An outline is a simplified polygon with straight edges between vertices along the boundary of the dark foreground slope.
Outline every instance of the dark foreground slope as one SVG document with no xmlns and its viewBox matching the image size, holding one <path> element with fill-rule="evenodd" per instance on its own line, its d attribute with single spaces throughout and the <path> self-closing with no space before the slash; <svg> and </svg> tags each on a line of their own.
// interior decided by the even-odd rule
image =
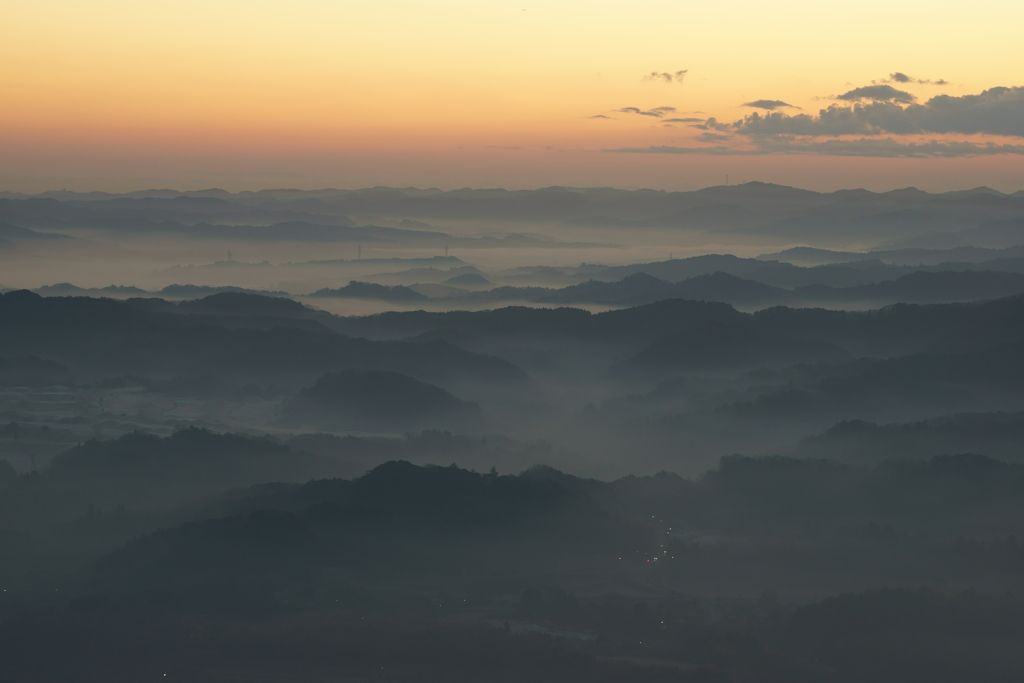
<svg viewBox="0 0 1024 683">
<path fill-rule="evenodd" d="M 97 558 L 80 553 L 75 538 L 133 511 L 96 513 L 54 535 L 5 530 L 0 536 L 0 566 L 7 588 L 0 598 L 0 639 L 7 681 L 190 679 L 194 680 L 564 681 L 1011 681 L 1024 676 L 1024 605 L 1006 593 L 1024 588 L 1024 551 L 1016 539 L 1024 530 L 1024 469 L 983 457 L 961 455 L 859 468 L 828 461 L 733 456 L 703 476 L 688 480 L 666 473 L 601 483 L 537 467 L 515 476 L 390 461 L 361 477 L 243 488 L 188 504 L 190 522 L 170 521 Z M 136 485 L 206 476 L 196 464 L 226 458 L 243 471 L 248 460 L 297 457 L 272 442 L 192 433 L 180 441 L 153 440 L 147 452 L 97 443 L 59 459 L 53 473 L 20 476 L 3 491 L 35 477 L 60 477 L 65 496 L 108 479 Z"/>
</svg>

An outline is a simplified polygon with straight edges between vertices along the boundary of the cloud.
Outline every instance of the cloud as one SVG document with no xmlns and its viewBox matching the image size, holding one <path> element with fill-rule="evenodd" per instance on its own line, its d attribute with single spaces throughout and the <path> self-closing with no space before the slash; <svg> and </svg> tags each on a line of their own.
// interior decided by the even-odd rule
<svg viewBox="0 0 1024 683">
<path fill-rule="evenodd" d="M 1024 87 L 996 87 L 975 95 L 955 96 L 939 95 L 922 104 L 901 105 L 890 101 L 859 102 L 851 106 L 836 105 L 820 110 L 817 116 L 804 114 L 790 116 L 782 112 L 754 113 L 731 125 L 734 130 L 744 135 L 758 138 L 777 135 L 822 136 L 864 135 L 942 133 L 979 134 L 1024 137 Z"/>
<path fill-rule="evenodd" d="M 659 146 L 602 150 L 620 153 L 742 155 L 793 154 L 895 158 L 944 158 L 1001 155 L 1024 155 L 1024 145 L 975 139 L 962 140 L 928 139 L 924 136 L 977 135 L 1010 137 L 1024 144 L 1024 87 L 996 87 L 972 95 L 954 96 L 943 94 L 918 103 L 910 94 L 887 85 L 874 85 L 850 90 L 816 113 L 778 111 L 757 105 L 755 111 L 732 123 L 721 122 L 714 118 L 666 118 L 662 112 L 675 112 L 672 107 L 659 107 L 646 111 L 635 107 L 623 108 L 623 112 L 659 118 L 663 124 L 680 123 L 702 132 L 693 139 L 693 146 Z M 759 100 L 747 106 L 763 104 Z"/>
<path fill-rule="evenodd" d="M 840 100 L 851 101 L 865 100 L 908 103 L 915 101 L 916 97 L 910 93 L 896 89 L 889 85 L 872 85 L 853 89 L 835 98 Z"/>
<path fill-rule="evenodd" d="M 955 96 L 941 95 L 931 98 L 926 104 L 908 107 L 905 111 L 906 115 L 917 122 L 922 131 L 941 133 L 985 134 L 1024 137 L 1024 87 L 995 87 L 976 95 Z"/>
<path fill-rule="evenodd" d="M 732 127 L 739 133 L 753 137 L 764 137 L 781 135 L 798 136 L 815 136 L 874 135 L 886 133 L 908 134 L 918 132 L 912 124 L 906 121 L 904 109 L 898 105 L 885 102 L 874 102 L 869 104 L 857 104 L 853 106 L 833 105 L 819 111 L 817 116 L 806 114 L 789 115 L 782 112 L 753 113 L 734 123 Z"/>
<path fill-rule="evenodd" d="M 674 111 L 676 110 L 674 108 L 666 107 L 661 107 L 650 110 L 643 110 L 636 107 L 625 107 L 618 110 L 616 110 L 622 113 L 631 113 L 643 116 L 646 116 L 658 118 L 662 118 L 665 110 Z"/>
<path fill-rule="evenodd" d="M 744 156 L 774 154 L 812 154 L 816 155 L 903 158 L 967 157 L 1003 154 L 1024 155 L 1024 145 L 979 144 L 968 142 L 929 141 L 918 143 L 905 143 L 890 138 L 884 139 L 829 140 L 819 142 L 788 139 L 777 139 L 769 141 L 759 141 L 754 149 L 739 149 L 722 145 L 711 147 L 691 147 L 655 146 L 644 148 L 625 148 L 601 150 L 610 153 L 739 155 Z"/>
<path fill-rule="evenodd" d="M 760 99 L 750 102 L 744 103 L 742 106 L 769 110 L 770 111 L 782 108 L 799 108 L 780 100 L 774 100 Z"/>
<path fill-rule="evenodd" d="M 642 77 L 641 82 L 648 82 L 681 83 L 688 72 L 688 70 L 680 70 L 675 72 L 652 72 Z"/>
<path fill-rule="evenodd" d="M 599 115 L 595 115 L 587 117 L 585 118 L 594 119 L 609 119 L 613 118 L 602 114 L 597 114 Z"/>
<path fill-rule="evenodd" d="M 709 118 L 700 123 L 695 123 L 690 126 L 704 131 L 710 130 L 727 131 L 734 128 L 736 124 L 730 124 L 718 122 L 716 118 L 710 116 Z"/>
<path fill-rule="evenodd" d="M 886 79 L 871 82 L 876 83 L 911 83 L 933 85 L 948 85 L 948 81 L 941 79 L 936 80 L 924 79 L 918 79 L 901 72 L 894 72 Z"/>
</svg>

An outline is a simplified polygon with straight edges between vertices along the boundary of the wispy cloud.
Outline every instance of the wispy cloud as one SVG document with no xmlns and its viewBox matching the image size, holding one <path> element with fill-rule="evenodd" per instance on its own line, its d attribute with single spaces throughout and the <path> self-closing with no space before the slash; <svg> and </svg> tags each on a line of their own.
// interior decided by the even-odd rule
<svg viewBox="0 0 1024 683">
<path fill-rule="evenodd" d="M 585 118 L 594 119 L 609 119 L 613 118 L 602 114 L 596 114 L 598 115 L 589 116 Z"/>
<path fill-rule="evenodd" d="M 645 110 L 635 107 L 625 107 L 616 111 L 623 113 L 628 113 L 657 118 L 662 118 L 666 113 L 670 113 L 676 111 L 676 108 L 667 106 L 661 106 L 649 110 Z"/>
<path fill-rule="evenodd" d="M 681 83 L 689 70 L 680 70 L 673 72 L 660 72 L 654 71 L 642 77 L 641 82 L 659 82 L 671 84 L 672 83 Z"/>
<path fill-rule="evenodd" d="M 780 100 L 759 99 L 757 100 L 745 103 L 742 106 L 754 108 L 765 109 L 771 111 L 783 108 L 799 108 Z"/>
</svg>

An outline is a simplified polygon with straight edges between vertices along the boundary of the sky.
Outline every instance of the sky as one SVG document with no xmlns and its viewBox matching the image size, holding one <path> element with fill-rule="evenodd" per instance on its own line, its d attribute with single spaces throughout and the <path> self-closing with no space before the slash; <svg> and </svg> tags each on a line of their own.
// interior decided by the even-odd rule
<svg viewBox="0 0 1024 683">
<path fill-rule="evenodd" d="M 155 187 L 236 189 L 392 186 L 533 188 L 554 185 L 678 189 L 756 180 L 824 190 L 853 187 L 881 190 L 911 186 L 937 191 L 987 185 L 1006 192 L 1024 188 L 1024 3 L 1001 0 L 848 2 L 735 0 L 731 3 L 467 0 L 344 2 L 321 0 L 146 0 L 16 0 L 5 7 L 0 36 L 0 190 L 34 192 L 55 189 L 122 191 Z"/>
</svg>

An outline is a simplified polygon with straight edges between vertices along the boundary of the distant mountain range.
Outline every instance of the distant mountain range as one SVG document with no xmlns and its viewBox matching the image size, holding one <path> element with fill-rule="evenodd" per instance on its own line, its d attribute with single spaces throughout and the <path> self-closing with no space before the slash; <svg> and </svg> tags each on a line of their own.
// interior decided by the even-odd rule
<svg viewBox="0 0 1024 683">
<path fill-rule="evenodd" d="M 482 277 L 471 273 L 449 279 L 448 284 L 386 285 L 354 280 L 340 289 L 323 288 L 308 296 L 316 298 L 331 297 L 380 300 L 395 303 L 424 303 L 441 300 L 452 306 L 461 302 L 485 303 L 530 302 L 540 304 L 595 304 L 619 307 L 636 306 L 671 299 L 723 302 L 747 309 L 777 306 L 877 307 L 895 303 L 930 303 L 978 301 L 1024 294 L 1024 259 L 1006 259 L 1008 270 L 969 269 L 957 270 L 915 270 L 891 279 L 844 286 L 816 283 L 786 288 L 756 280 L 765 273 L 751 267 L 761 263 L 752 259 L 729 261 L 735 257 L 706 257 L 705 266 L 720 263 L 736 266 L 731 271 L 748 273 L 747 279 L 723 270 L 699 274 L 674 282 L 651 275 L 643 269 L 611 282 L 595 279 L 561 288 L 503 286 L 481 289 L 475 285 Z M 189 299 L 223 293 L 257 294 L 275 297 L 294 296 L 281 291 L 259 291 L 237 287 L 216 287 L 189 285 L 171 285 L 155 292 L 134 287 L 113 285 L 102 288 L 86 289 L 65 283 L 37 288 L 34 292 L 46 296 L 161 297 L 174 300 Z M 819 271 L 824 281 L 845 279 L 833 277 L 826 268 L 803 268 L 788 266 L 797 271 Z M 675 262 L 646 264 L 651 271 L 671 273 Z M 775 267 L 785 268 L 786 264 L 770 262 L 762 264 L 770 277 Z M 458 280 L 470 276 L 472 281 Z"/>
<path fill-rule="evenodd" d="M 767 261 L 777 261 L 805 266 L 876 261 L 894 265 L 936 265 L 953 262 L 968 263 L 980 263 L 998 258 L 1024 258 L 1024 246 L 1014 246 L 1002 248 L 989 248 L 966 246 L 943 249 L 907 248 L 861 252 L 848 252 L 806 247 L 795 247 L 780 252 L 761 255 L 757 259 Z M 1024 225 L 1021 225 L 1020 234 L 1024 237 Z"/>
<path fill-rule="evenodd" d="M 811 285 L 788 290 L 718 271 L 673 283 L 639 272 L 612 283 L 594 280 L 541 294 L 532 288 L 502 288 L 504 295 L 510 300 L 521 299 L 542 303 L 584 303 L 617 306 L 635 306 L 668 299 L 726 302 L 743 308 L 757 308 L 779 305 L 803 306 L 814 305 L 842 306 L 852 304 L 860 304 L 872 307 L 896 303 L 927 303 L 973 301 L 1002 298 L 1024 293 L 1024 274 L 986 271 L 934 272 L 915 272 L 890 281 L 847 287 Z"/>
<path fill-rule="evenodd" d="M 43 240 L 60 239 L 65 240 L 72 239 L 65 235 L 52 233 L 40 232 L 8 223 L 4 221 L 0 221 L 0 243 L 6 243 L 12 240 Z"/>
<path fill-rule="evenodd" d="M 169 285 L 155 292 L 132 286 L 112 285 L 100 288 L 83 288 L 67 283 L 60 283 L 36 288 L 33 292 L 45 296 L 81 296 L 85 295 L 100 296 L 107 296 L 115 298 L 136 297 L 148 297 L 159 296 L 171 299 L 188 299 L 209 296 L 215 294 L 232 292 L 256 294 L 272 297 L 287 297 L 291 295 L 286 292 L 277 291 L 253 290 L 239 287 L 227 286 L 218 287 L 191 285 Z"/>
<path fill-rule="evenodd" d="M 427 247 L 519 247 L 528 246 L 578 248 L 609 245 L 576 242 L 568 243 L 555 239 L 513 233 L 497 236 L 460 237 L 432 229 L 426 224 L 405 220 L 401 224 L 410 227 L 387 227 L 373 224 L 361 225 L 327 207 L 320 213 L 309 213 L 307 204 L 269 209 L 250 206 L 222 199 L 179 196 L 172 199 L 158 198 L 127 198 L 59 201 L 52 198 L 0 199 L 0 237 L 39 238 L 46 236 L 32 229 L 61 230 L 71 232 L 83 229 L 135 233 L 178 234 L 207 239 L 314 242 L 397 243 Z"/>
<path fill-rule="evenodd" d="M 401 285 L 391 286 L 355 281 L 351 281 L 347 286 L 336 289 L 325 288 L 312 293 L 312 297 L 335 297 L 373 299 L 395 302 L 404 302 L 427 301 L 428 297 L 409 288 Z"/>
<path fill-rule="evenodd" d="M 71 230 L 79 228 L 184 232 L 192 235 L 269 240 L 414 241 L 467 240 L 481 247 L 545 243 L 544 239 L 515 233 L 499 237 L 457 238 L 431 228 L 429 220 L 461 220 L 558 223 L 608 229 L 611 235 L 628 228 L 664 229 L 766 242 L 797 241 L 820 247 L 838 245 L 957 246 L 1000 247 L 1024 245 L 1024 191 L 1008 195 L 988 188 L 933 194 L 911 188 L 879 193 L 856 189 L 825 193 L 753 182 L 735 186 L 718 186 L 690 192 L 553 187 L 534 190 L 457 190 L 374 188 L 360 190 L 280 191 L 230 193 L 218 190 L 185 193 L 163 190 L 123 194 L 51 192 L 33 197 L 0 192 L 0 219 L 18 227 Z M 379 227 L 386 222 L 399 227 Z"/>
</svg>

